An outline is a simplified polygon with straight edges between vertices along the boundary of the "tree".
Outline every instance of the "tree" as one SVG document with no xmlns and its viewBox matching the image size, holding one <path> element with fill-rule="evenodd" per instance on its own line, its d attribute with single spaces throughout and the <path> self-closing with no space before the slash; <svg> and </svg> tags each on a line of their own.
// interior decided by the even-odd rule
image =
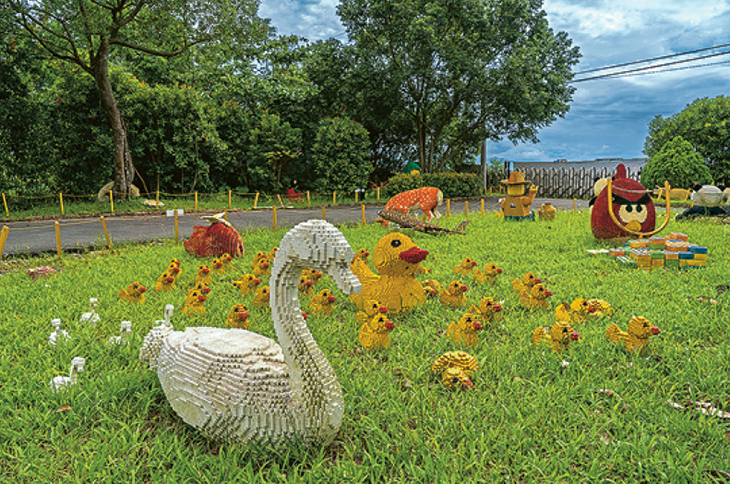
<svg viewBox="0 0 730 484">
<path fill-rule="evenodd" d="M 667 118 L 658 115 L 650 123 L 648 128 L 649 134 L 645 140 L 644 153 L 651 157 L 659 153 L 665 144 L 673 140 L 676 136 L 680 136 L 690 143 L 695 149 L 708 163 L 714 183 L 730 185 L 730 133 L 728 129 L 730 125 L 730 97 L 724 96 L 719 96 L 714 98 L 701 98 L 694 101 L 683 110 Z"/>
<path fill-rule="evenodd" d="M 676 136 L 673 140 L 665 144 L 659 152 L 654 154 L 641 172 L 641 182 L 646 188 L 663 187 L 665 180 L 669 182 L 670 186 L 680 188 L 690 188 L 697 184 L 712 184 L 712 177 L 703 157 L 694 150 L 693 146 L 680 136 Z"/>
<path fill-rule="evenodd" d="M 112 129 L 115 176 L 114 190 L 119 198 L 126 198 L 134 177 L 134 168 L 128 144 L 127 128 L 122 117 L 109 76 L 109 64 L 114 58 L 113 54 L 120 49 L 128 49 L 150 55 L 164 57 L 173 57 L 198 44 L 219 41 L 226 33 L 239 33 L 238 42 L 245 42 L 250 35 L 268 33 L 267 25 L 256 16 L 258 0 L 204 0 L 192 3 L 182 0 L 168 0 L 161 2 L 146 0 L 38 0 L 8 0 L 9 7 L 15 12 L 15 19 L 36 42 L 52 57 L 78 66 L 95 80 L 101 104 L 105 110 Z"/>
<path fill-rule="evenodd" d="M 337 117 L 323 120 L 317 132 L 315 143 L 313 147 L 312 160 L 313 169 L 316 176 L 316 189 L 323 192 L 340 191 L 349 192 L 359 188 L 364 188 L 372 171 L 372 165 L 370 161 L 369 142 L 367 131 L 360 124 L 347 118 Z"/>
<path fill-rule="evenodd" d="M 406 0 L 395 2 L 388 0 L 342 0 L 337 10 L 357 51 L 357 63 L 368 72 L 369 92 L 381 89 L 386 92 L 384 99 L 391 100 L 396 94 L 398 103 L 392 108 L 406 114 L 410 127 L 410 142 L 417 150 L 419 163 L 426 172 L 440 171 L 450 163 L 476 154 L 481 140 L 487 137 L 496 141 L 505 136 L 514 141 L 537 141 L 537 131 L 568 111 L 574 88 L 567 83 L 572 78 L 571 67 L 578 62 L 579 53 L 565 32 L 554 33 L 549 26 L 539 0 Z"/>
</svg>

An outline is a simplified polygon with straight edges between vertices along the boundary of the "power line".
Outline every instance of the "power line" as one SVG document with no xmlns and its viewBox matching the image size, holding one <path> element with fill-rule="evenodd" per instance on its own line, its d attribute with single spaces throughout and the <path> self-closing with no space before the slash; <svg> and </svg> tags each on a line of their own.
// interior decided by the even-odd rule
<svg viewBox="0 0 730 484">
<path fill-rule="evenodd" d="M 674 71 L 685 70 L 704 67 L 720 65 L 726 64 L 730 64 L 730 61 L 722 61 L 720 62 L 708 63 L 690 66 L 687 66 L 672 68 L 665 69 L 653 72 L 646 72 L 632 73 L 621 75 L 616 75 L 612 77 L 606 76 L 597 76 L 593 78 L 582 79 L 574 82 L 578 82 L 586 80 L 605 78 L 613 78 L 628 77 L 661 73 Z"/>
<path fill-rule="evenodd" d="M 730 51 L 717 53 L 695 57 L 691 59 L 686 59 L 658 64 L 652 66 L 648 66 L 611 73 L 580 79 L 569 81 L 575 83 L 591 80 L 614 77 L 626 77 L 630 75 L 639 75 L 637 73 L 669 66 L 715 57 L 730 54 Z M 697 66 L 695 67 L 703 67 L 709 65 L 716 65 L 711 63 Z M 656 72 L 649 72 L 646 74 L 653 74 L 667 71 L 658 71 Z M 680 69 L 672 69 L 676 71 Z"/>
<path fill-rule="evenodd" d="M 638 64 L 671 58 L 701 52 L 728 47 L 730 44 L 724 44 L 716 46 L 703 48 L 685 52 L 661 56 L 647 59 L 634 61 L 630 62 L 597 68 L 587 70 L 575 73 L 577 75 L 581 75 L 593 72 L 618 68 Z"/>
</svg>

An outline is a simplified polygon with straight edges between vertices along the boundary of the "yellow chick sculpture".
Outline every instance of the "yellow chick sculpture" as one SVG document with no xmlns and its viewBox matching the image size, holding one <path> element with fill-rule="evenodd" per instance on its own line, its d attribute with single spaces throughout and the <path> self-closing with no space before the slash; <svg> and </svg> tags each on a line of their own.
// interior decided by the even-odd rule
<svg viewBox="0 0 730 484">
<path fill-rule="evenodd" d="M 270 308 L 270 286 L 263 286 L 256 289 L 255 294 L 253 299 L 253 303 L 254 307 L 263 308 Z"/>
<path fill-rule="evenodd" d="M 385 306 L 381 305 L 379 301 L 373 300 L 367 300 L 364 306 L 364 310 L 356 313 L 356 320 L 358 324 L 362 324 L 369 323 L 376 315 L 381 314 L 387 314 L 388 310 Z"/>
<path fill-rule="evenodd" d="M 300 296 L 310 297 L 314 296 L 314 289 L 313 291 L 314 282 L 307 277 L 308 276 L 301 275 L 299 281 L 298 288 Z"/>
<path fill-rule="evenodd" d="M 435 373 L 441 373 L 441 383 L 449 389 L 458 389 L 467 390 L 472 389 L 474 385 L 471 379 L 471 375 L 477 370 L 479 366 L 477 360 L 471 355 L 462 351 L 452 351 L 444 354 L 433 363 L 431 369 Z"/>
<path fill-rule="evenodd" d="M 551 297 L 554 294 L 541 283 L 533 286 L 529 292 L 525 291 L 520 294 L 520 301 L 523 305 L 525 307 L 529 309 L 548 309 L 548 305 L 547 298 Z"/>
<path fill-rule="evenodd" d="M 262 281 L 253 274 L 244 274 L 240 280 L 233 282 L 234 286 L 238 288 L 240 296 L 246 296 L 256 289 L 256 288 Z"/>
<path fill-rule="evenodd" d="M 391 343 L 390 332 L 395 328 L 394 323 L 389 320 L 384 314 L 376 314 L 370 321 L 362 324 L 359 331 L 359 342 L 363 349 L 374 351 L 382 349 L 388 349 Z"/>
<path fill-rule="evenodd" d="M 555 312 L 556 320 L 570 321 L 575 324 L 587 322 L 586 321 L 589 315 L 596 311 L 594 307 L 590 305 L 586 299 L 582 298 L 576 298 L 572 303 L 568 304 L 564 302 L 557 307 L 556 306 Z"/>
<path fill-rule="evenodd" d="M 483 273 L 479 268 L 474 268 L 473 273 L 473 277 L 475 282 L 485 284 L 485 283 L 496 284 L 497 282 L 497 276 L 503 272 L 502 269 L 498 268 L 495 264 L 490 263 L 485 266 Z"/>
<path fill-rule="evenodd" d="M 135 282 L 129 284 L 127 288 L 120 290 L 119 295 L 119 299 L 131 302 L 140 303 L 144 302 L 145 298 L 146 287 L 135 281 Z"/>
<path fill-rule="evenodd" d="M 621 331 L 616 324 L 612 324 L 607 328 L 606 333 L 607 338 L 614 343 L 623 344 L 626 350 L 630 352 L 642 354 L 645 350 L 650 336 L 662 333 L 657 326 L 652 325 L 646 318 L 638 316 L 633 316 L 628 325 L 628 332 Z"/>
<path fill-rule="evenodd" d="M 415 277 L 423 260 L 427 257 L 428 251 L 421 249 L 407 236 L 401 233 L 391 233 L 379 239 L 373 251 L 373 263 L 380 276 L 371 271 L 362 259 L 357 258 L 349 267 L 362 284 L 362 292 L 350 296 L 357 308 L 362 310 L 366 300 L 376 300 L 388 308 L 389 312 L 396 313 L 409 310 L 425 302 L 426 296 L 422 285 Z"/>
<path fill-rule="evenodd" d="M 247 307 L 243 304 L 240 303 L 233 306 L 228 315 L 226 321 L 226 326 L 231 328 L 248 329 L 250 323 L 248 319 L 249 317 L 249 312 Z"/>
<path fill-rule="evenodd" d="M 568 349 L 569 345 L 572 341 L 576 341 L 581 337 L 579 333 L 573 329 L 568 321 L 558 321 L 549 328 L 540 326 L 533 331 L 532 336 L 533 347 L 542 342 L 550 344 L 554 351 L 561 352 Z"/>
<path fill-rule="evenodd" d="M 471 305 L 469 309 L 469 313 L 476 315 L 479 320 L 485 323 L 492 322 L 496 317 L 496 313 L 502 311 L 502 306 L 490 297 L 481 298 L 479 306 Z"/>
<path fill-rule="evenodd" d="M 447 329 L 447 336 L 453 341 L 458 344 L 463 345 L 468 348 L 474 348 L 478 342 L 478 336 L 477 331 L 481 330 L 483 327 L 481 323 L 476 316 L 470 313 L 467 313 L 462 316 L 458 322 L 452 322 Z"/>
<path fill-rule="evenodd" d="M 219 275 L 225 275 L 225 268 L 224 264 L 220 258 L 214 258 L 212 261 L 211 266 L 212 272 Z"/>
<path fill-rule="evenodd" d="M 594 312 L 590 315 L 595 317 L 608 316 L 612 316 L 612 309 L 611 305 L 607 302 L 603 300 L 599 299 L 589 299 L 588 302 L 594 309 Z"/>
<path fill-rule="evenodd" d="M 266 257 L 269 263 L 272 264 L 273 264 L 276 254 L 278 250 L 278 246 L 275 246 L 268 252 Z"/>
<path fill-rule="evenodd" d="M 461 263 L 453 268 L 453 272 L 457 274 L 465 276 L 472 275 L 474 267 L 478 264 L 474 261 L 472 259 L 467 257 L 462 260 Z"/>
<path fill-rule="evenodd" d="M 263 258 L 264 259 L 259 259 L 259 261 L 255 263 L 253 271 L 254 275 L 258 277 L 269 276 L 270 274 L 270 265 L 267 259 Z"/>
<path fill-rule="evenodd" d="M 466 293 L 468 289 L 466 285 L 461 284 L 458 280 L 454 280 L 449 285 L 441 291 L 440 298 L 442 304 L 447 307 L 457 308 L 463 306 L 466 302 Z"/>
<path fill-rule="evenodd" d="M 368 258 L 370 254 L 371 253 L 364 248 L 360 249 L 354 253 L 354 256 L 352 262 L 354 262 L 355 258 L 357 258 L 361 259 L 366 263 L 368 262 Z"/>
<path fill-rule="evenodd" d="M 258 251 L 254 256 L 253 263 L 252 262 L 254 268 L 255 268 L 258 262 L 262 259 L 267 259 L 267 255 L 266 253 L 262 251 Z"/>
<path fill-rule="evenodd" d="M 182 273 L 181 263 L 178 259 L 174 258 L 172 259 L 171 259 L 168 265 L 167 269 L 171 271 L 172 276 L 177 279 Z"/>
<path fill-rule="evenodd" d="M 421 282 L 424 289 L 425 293 L 428 298 L 433 298 L 438 296 L 441 292 L 442 288 L 439 282 L 433 279 L 428 279 Z"/>
<path fill-rule="evenodd" d="M 512 284 L 513 290 L 519 293 L 525 292 L 525 291 L 529 292 L 535 284 L 543 282 L 533 274 L 535 273 L 528 272 L 521 279 L 515 279 Z"/>
<path fill-rule="evenodd" d="M 198 266 L 195 281 L 195 283 L 200 283 L 206 285 L 212 284 L 212 278 L 210 274 L 210 269 L 206 264 L 202 264 Z"/>
<path fill-rule="evenodd" d="M 192 293 L 195 292 L 205 295 L 209 294 L 211 290 L 210 289 L 207 284 L 200 282 L 196 282 L 192 288 L 187 292 L 186 298 L 190 298 Z"/>
<path fill-rule="evenodd" d="M 304 275 L 314 283 L 314 286 L 318 285 L 317 284 L 323 276 L 323 274 L 321 271 L 314 269 L 303 269 L 301 275 Z"/>
<path fill-rule="evenodd" d="M 175 278 L 172 275 L 169 269 L 168 269 L 158 278 L 155 284 L 155 292 L 166 292 L 174 289 Z"/>
<path fill-rule="evenodd" d="M 329 289 L 323 289 L 316 295 L 310 301 L 308 308 L 310 314 L 322 314 L 328 316 L 333 314 L 334 310 L 334 303 L 336 302 L 336 298 Z"/>
<path fill-rule="evenodd" d="M 182 316 L 193 315 L 205 316 L 207 312 L 204 302 L 206 301 L 206 297 L 201 290 L 194 289 L 188 294 L 182 310 Z"/>
<path fill-rule="evenodd" d="M 227 253 L 223 253 L 220 258 L 224 265 L 225 270 L 231 270 L 233 269 L 232 264 L 233 257 L 229 254 Z"/>
<path fill-rule="evenodd" d="M 538 214 L 540 220 L 550 221 L 555 219 L 557 212 L 554 206 L 550 203 L 543 203 L 539 209 L 537 210 Z"/>
</svg>

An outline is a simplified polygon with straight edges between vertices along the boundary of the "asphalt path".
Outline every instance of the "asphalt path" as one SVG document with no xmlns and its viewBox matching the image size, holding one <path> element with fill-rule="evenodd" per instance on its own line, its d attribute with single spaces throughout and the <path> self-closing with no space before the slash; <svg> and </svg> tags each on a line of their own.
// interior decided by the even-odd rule
<svg viewBox="0 0 730 484">
<path fill-rule="evenodd" d="M 101 218 L 91 218 L 9 222 L 2 225 L 9 227 L 8 237 L 2 256 L 6 258 L 21 255 L 32 255 L 57 251 L 56 225 L 58 221 L 62 250 L 68 252 L 99 249 L 107 246 Z M 175 238 L 174 216 L 163 215 L 122 215 L 106 214 L 105 220 L 112 244 L 145 243 Z M 272 209 L 228 212 L 228 220 L 239 232 L 273 227 Z M 322 207 L 308 208 L 277 208 L 277 222 L 279 228 L 291 228 L 303 221 L 322 218 Z M 348 206 L 326 207 L 325 219 L 335 225 L 362 222 L 362 205 Z M 181 241 L 186 239 L 192 234 L 194 225 L 207 225 L 201 218 L 205 213 L 195 212 L 178 215 L 178 236 Z M 573 199 L 554 199 L 536 198 L 533 203 L 533 209 L 539 208 L 542 203 L 550 202 L 559 210 L 574 210 Z M 365 204 L 365 221 L 370 224 L 378 217 L 377 212 L 384 208 L 384 204 Z M 465 200 L 451 200 L 450 211 L 453 218 L 464 217 Z M 485 197 L 485 211 L 494 212 L 499 210 L 499 197 Z M 480 199 L 469 200 L 469 213 L 480 211 Z M 588 200 L 576 200 L 577 210 L 588 209 Z M 447 211 L 443 204 L 438 210 L 443 214 Z"/>
</svg>

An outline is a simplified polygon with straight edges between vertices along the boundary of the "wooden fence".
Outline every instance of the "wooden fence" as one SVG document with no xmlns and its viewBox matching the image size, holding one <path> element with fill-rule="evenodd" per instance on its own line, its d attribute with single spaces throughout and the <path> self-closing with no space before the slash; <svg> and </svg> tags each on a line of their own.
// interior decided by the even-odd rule
<svg viewBox="0 0 730 484">
<path fill-rule="evenodd" d="M 579 168 L 555 167 L 526 167 L 518 169 L 524 173 L 526 179 L 539 187 L 537 197 L 562 198 L 590 198 L 594 196 L 593 187 L 596 179 L 600 178 L 611 177 L 615 174 L 615 168 L 604 167 L 587 169 L 583 167 Z M 627 177 L 639 181 L 640 169 L 627 169 Z"/>
</svg>

